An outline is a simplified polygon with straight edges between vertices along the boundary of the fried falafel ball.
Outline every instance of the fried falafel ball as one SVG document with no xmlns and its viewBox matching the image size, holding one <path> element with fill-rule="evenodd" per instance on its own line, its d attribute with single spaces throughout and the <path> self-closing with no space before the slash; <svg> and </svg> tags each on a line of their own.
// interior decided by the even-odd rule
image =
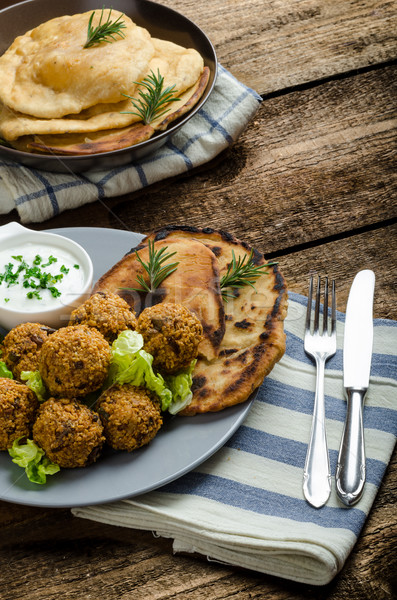
<svg viewBox="0 0 397 600">
<path fill-rule="evenodd" d="M 189 366 L 192 360 L 197 357 L 199 343 L 202 339 L 203 329 L 201 323 L 195 314 L 180 304 L 164 302 L 144 309 L 138 318 L 138 331 L 144 338 L 144 349 L 154 357 L 153 366 L 164 373 L 175 373 Z"/>
<path fill-rule="evenodd" d="M 134 311 L 125 300 L 118 295 L 113 293 L 99 291 L 90 296 L 84 303 L 72 311 L 70 318 L 69 325 L 73 325 L 84 324 L 99 330 L 110 344 L 116 339 L 120 332 L 128 329 L 135 330 L 137 325 L 137 320 Z"/>
<path fill-rule="evenodd" d="M 151 396 L 146 389 L 130 385 L 126 384 L 123 385 L 114 385 L 101 395 L 97 405 L 97 410 L 103 424 L 107 443 L 114 449 L 132 451 L 150 442 L 156 435 L 162 424 L 162 420 L 159 401 L 156 396 Z"/>
<path fill-rule="evenodd" d="M 99 389 L 107 376 L 111 354 L 109 344 L 98 330 L 84 325 L 67 326 L 58 330 L 47 339 L 43 345 L 40 355 L 39 370 L 46 387 L 52 396 L 70 398 L 79 398 Z"/>
<path fill-rule="evenodd" d="M 39 404 L 35 394 L 23 383 L 7 378 L 0 378 L 0 450 L 6 450 L 12 447 L 13 442 L 20 437 L 29 437 L 31 433 L 33 424 L 35 420 Z"/>
<path fill-rule="evenodd" d="M 13 374 L 14 378 L 19 379 L 22 371 L 33 371 L 38 369 L 39 357 L 42 345 L 45 341 L 55 330 L 42 324 L 38 323 L 29 322 L 21 324 L 10 330 L 3 340 L 2 351 L 2 359 Z"/>
<path fill-rule="evenodd" d="M 33 439 L 44 451 L 49 459 L 61 467 L 66 468 L 84 467 L 95 462 L 99 455 L 105 441 L 103 434 L 103 427 L 98 414 L 76 400 L 50 398 L 41 405 L 37 418 L 33 426 Z"/>
</svg>

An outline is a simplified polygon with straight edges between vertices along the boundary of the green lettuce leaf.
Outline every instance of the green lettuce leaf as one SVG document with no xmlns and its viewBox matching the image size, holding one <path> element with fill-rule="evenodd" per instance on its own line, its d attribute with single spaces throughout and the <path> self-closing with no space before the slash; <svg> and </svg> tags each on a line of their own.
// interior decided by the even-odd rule
<svg viewBox="0 0 397 600">
<path fill-rule="evenodd" d="M 171 414 L 175 414 L 189 404 L 192 398 L 191 386 L 192 382 L 192 373 L 197 360 L 193 360 L 188 369 L 175 375 L 167 375 L 163 377 L 159 372 L 155 373 L 152 366 L 154 357 L 143 349 L 144 341 L 142 335 L 135 331 L 127 330 L 121 333 L 112 345 L 112 354 L 109 372 L 105 388 L 109 387 L 114 384 L 129 384 L 145 388 L 157 394 L 161 402 L 161 409 L 164 411 L 168 410 Z"/>
<path fill-rule="evenodd" d="M 166 387 L 164 379 L 161 374 L 155 373 L 152 367 L 153 359 L 152 355 L 143 350 L 143 337 L 135 331 L 129 330 L 122 331 L 112 345 L 112 353 L 107 381 L 105 385 L 106 388 L 114 384 L 130 384 L 135 386 L 144 387 L 157 394 L 161 402 L 161 407 L 163 411 L 168 409 L 172 401 L 172 392 Z"/>
<path fill-rule="evenodd" d="M 13 375 L 12 373 L 7 367 L 5 363 L 6 362 L 0 361 L 0 377 L 8 378 L 13 379 Z"/>
<path fill-rule="evenodd" d="M 59 466 L 51 461 L 45 454 L 44 450 L 37 446 L 33 440 L 27 439 L 25 443 L 20 444 L 21 437 L 14 441 L 12 446 L 8 451 L 14 463 L 25 469 L 25 472 L 29 480 L 34 483 L 41 484 L 46 484 L 46 476 L 54 474 L 60 470 Z"/>
<path fill-rule="evenodd" d="M 168 375 L 165 377 L 165 381 L 172 394 L 172 402 L 168 409 L 171 414 L 175 414 L 179 412 L 189 405 L 193 396 L 191 389 L 192 383 L 192 374 L 197 361 L 198 360 L 193 360 L 190 365 L 189 369 L 174 375 Z"/>
<path fill-rule="evenodd" d="M 26 385 L 35 393 L 39 402 L 44 402 L 47 398 L 47 392 L 40 373 L 37 369 L 36 371 L 22 371 L 20 376 L 21 380 L 26 381 Z"/>
</svg>

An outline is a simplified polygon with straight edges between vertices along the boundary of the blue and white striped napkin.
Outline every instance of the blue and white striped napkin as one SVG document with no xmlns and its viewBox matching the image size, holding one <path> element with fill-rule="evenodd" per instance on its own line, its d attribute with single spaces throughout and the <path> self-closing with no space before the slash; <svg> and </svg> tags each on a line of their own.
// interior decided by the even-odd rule
<svg viewBox="0 0 397 600">
<path fill-rule="evenodd" d="M 336 497 L 334 479 L 332 495 L 326 506 L 319 509 L 312 508 L 303 498 L 302 479 L 314 401 L 315 371 L 313 364 L 303 351 L 303 333 L 307 298 L 291 293 L 286 323 L 287 343 L 286 353 L 264 382 L 245 422 L 221 450 L 195 470 L 157 490 L 141 496 L 109 504 L 73 509 L 76 516 L 130 528 L 152 530 L 158 535 L 173 539 L 173 551 L 196 552 L 214 560 L 297 581 L 317 585 L 327 584 L 342 568 L 360 533 L 376 495 L 393 450 L 397 433 L 397 322 L 379 319 L 374 321 L 374 341 L 370 383 L 365 404 L 364 417 L 367 463 L 367 480 L 362 498 L 353 508 L 344 507 Z M 344 314 L 337 313 L 338 351 L 327 363 L 325 388 L 327 429 L 331 467 L 334 475 L 346 408 L 343 389 L 342 356 Z"/>
<path fill-rule="evenodd" d="M 17 210 L 22 223 L 41 222 L 56 216 L 65 210 L 75 208 L 98 200 L 104 202 L 108 198 L 127 194 L 169 177 L 184 173 L 211 160 L 235 141 L 258 110 L 261 98 L 257 93 L 237 80 L 222 66 L 218 65 L 218 77 L 210 97 L 200 110 L 159 150 L 137 162 L 103 172 L 86 172 L 82 174 L 62 174 L 45 172 L 23 166 L 14 162 L 0 159 L 0 214 L 6 214 L 13 209 Z"/>
</svg>

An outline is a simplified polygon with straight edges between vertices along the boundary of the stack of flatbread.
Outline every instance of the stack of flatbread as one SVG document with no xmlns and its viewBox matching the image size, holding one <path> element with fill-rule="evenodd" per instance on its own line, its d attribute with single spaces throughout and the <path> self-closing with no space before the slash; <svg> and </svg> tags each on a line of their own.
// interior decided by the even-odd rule
<svg viewBox="0 0 397 600">
<path fill-rule="evenodd" d="M 93 11 L 52 19 L 18 37 L 0 58 L 0 137 L 17 149 L 33 152 L 50 152 L 60 154 L 91 154 L 130 146 L 148 139 L 157 131 L 165 130 L 170 123 L 190 110 L 204 93 L 209 77 L 209 68 L 204 66 L 203 58 L 194 48 L 187 49 L 168 41 L 153 38 L 147 30 L 138 26 L 129 18 L 116 10 L 97 9 L 92 20 L 92 27 L 96 27 L 101 19 L 122 20 L 125 26 L 121 35 L 86 48 L 88 24 Z M 164 78 L 163 89 L 174 86 L 172 94 L 180 100 L 168 104 L 168 112 L 147 124 L 143 123 L 139 115 L 124 112 L 136 110 L 127 95 L 138 100 L 140 83 L 153 73 Z"/>
<path fill-rule="evenodd" d="M 250 255 L 251 248 L 228 233 L 207 228 L 201 229 L 190 227 L 169 227 L 155 232 L 145 237 L 137 248 L 133 249 L 99 279 L 93 291 L 118 292 L 138 313 L 149 304 L 160 302 L 179 302 L 199 316 L 203 326 L 204 338 L 199 347 L 199 357 L 193 373 L 193 400 L 181 414 L 190 415 L 218 410 L 246 401 L 285 352 L 285 338 L 283 322 L 287 311 L 287 290 L 285 281 L 276 264 L 268 267 L 256 280 L 253 288 L 249 285 L 232 290 L 234 296 L 226 301 L 222 298 L 220 282 L 233 258 L 233 251 L 236 259 Z M 163 281 L 154 298 L 124 289 L 139 287 L 137 275 L 146 278 L 146 274 L 137 256 L 147 263 L 149 239 L 154 241 L 155 249 L 167 247 L 167 252 L 175 252 L 171 261 L 179 263 L 177 269 Z M 265 265 L 266 261 L 261 253 L 254 251 L 253 258 L 255 265 Z"/>
</svg>

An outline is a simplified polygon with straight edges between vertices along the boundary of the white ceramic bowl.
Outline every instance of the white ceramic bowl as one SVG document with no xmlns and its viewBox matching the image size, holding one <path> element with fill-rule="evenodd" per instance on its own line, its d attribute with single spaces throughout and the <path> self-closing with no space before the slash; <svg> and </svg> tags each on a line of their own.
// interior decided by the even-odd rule
<svg viewBox="0 0 397 600">
<path fill-rule="evenodd" d="M 57 252 L 69 254 L 79 266 L 79 276 L 81 280 L 73 289 L 69 289 L 65 277 L 64 290 L 59 298 L 51 300 L 51 303 L 35 301 L 30 305 L 26 301 L 23 309 L 16 307 L 16 303 L 11 301 L 5 302 L 2 295 L 0 302 L 0 326 L 8 331 L 20 323 L 31 322 L 38 322 L 56 328 L 66 325 L 72 310 L 86 299 L 91 294 L 93 279 L 93 264 L 88 254 L 79 244 L 61 235 L 31 230 L 14 221 L 0 227 L 0 254 L 9 252 L 10 256 L 14 254 L 23 253 L 23 247 L 37 246 L 38 254 L 40 249 L 48 248 L 55 257 Z M 0 264 L 0 274 L 4 269 L 5 264 Z"/>
</svg>

